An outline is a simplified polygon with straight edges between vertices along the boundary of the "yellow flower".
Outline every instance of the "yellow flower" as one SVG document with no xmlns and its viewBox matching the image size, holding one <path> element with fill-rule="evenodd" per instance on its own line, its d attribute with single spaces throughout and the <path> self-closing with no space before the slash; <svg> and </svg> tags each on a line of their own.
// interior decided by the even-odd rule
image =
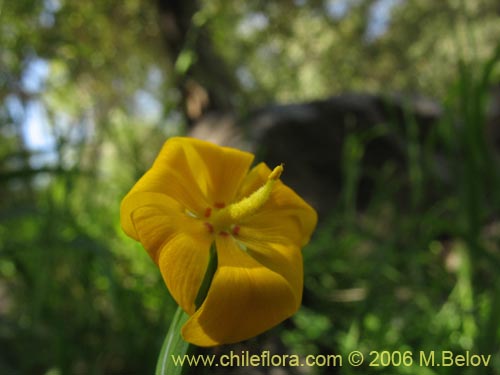
<svg viewBox="0 0 500 375">
<path fill-rule="evenodd" d="M 210 346 L 241 341 L 262 333 L 294 314 L 301 304 L 303 281 L 303 269 L 301 249 L 308 241 L 317 221 L 316 212 L 293 191 L 279 180 L 283 167 L 278 165 L 272 172 L 263 162 L 249 171 L 253 158 L 253 154 L 189 138 L 176 137 L 168 140 L 152 166 L 124 198 L 121 205 L 121 224 L 125 233 L 142 244 L 157 265 L 172 296 L 190 317 L 182 329 L 184 340 L 199 346 Z M 200 306 L 196 306 L 196 299 L 206 272 L 213 242 L 216 249 L 217 267 L 205 298 Z"/>
</svg>

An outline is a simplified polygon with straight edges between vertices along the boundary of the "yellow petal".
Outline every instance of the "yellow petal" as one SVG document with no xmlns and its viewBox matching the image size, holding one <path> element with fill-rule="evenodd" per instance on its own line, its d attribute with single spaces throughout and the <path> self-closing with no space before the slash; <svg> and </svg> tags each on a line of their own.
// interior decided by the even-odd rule
<svg viewBox="0 0 500 375">
<path fill-rule="evenodd" d="M 295 244 L 283 234 L 269 230 L 256 236 L 255 230 L 241 227 L 236 240 L 241 248 L 246 250 L 247 254 L 251 256 L 262 265 L 283 276 L 290 285 L 295 294 L 301 298 L 303 285 L 303 264 L 301 248 Z"/>
<path fill-rule="evenodd" d="M 145 221 L 149 218 L 147 211 L 151 209 L 152 220 L 154 221 L 157 217 L 161 217 L 163 221 L 162 225 L 163 229 L 163 233 L 157 230 L 152 230 L 150 235 L 143 233 L 142 235 L 144 247 L 150 252 L 153 259 L 158 258 L 151 253 L 157 251 L 162 243 L 169 226 L 171 231 L 175 230 L 174 225 L 180 216 L 186 216 L 183 212 L 183 208 L 178 202 L 164 194 L 151 192 L 130 192 L 122 201 L 120 211 L 120 221 L 122 228 L 126 234 L 138 241 L 140 240 L 139 235 L 136 231 L 136 228 L 132 220 L 132 216 L 135 211 L 137 216 L 140 213 L 136 212 L 139 208 L 143 209 L 141 215 Z"/>
<path fill-rule="evenodd" d="M 205 141 L 189 138 L 177 138 L 184 148 L 190 168 L 198 180 L 198 184 L 212 205 L 221 203 L 228 204 L 234 199 L 238 189 L 246 175 L 254 157 L 251 153 L 245 152 L 232 148 L 218 146 Z"/>
<path fill-rule="evenodd" d="M 161 250 L 158 264 L 164 280 L 171 294 L 177 303 L 183 308 L 185 312 L 191 315 L 195 312 L 195 300 L 208 267 L 210 246 L 213 239 L 206 230 L 196 233 L 192 232 L 178 232 L 165 244 Z"/>
<path fill-rule="evenodd" d="M 164 280 L 171 294 L 178 304 L 189 314 L 194 313 L 195 307 L 194 302 L 208 266 L 209 254 L 209 249 L 213 239 L 212 235 L 201 221 L 190 217 L 180 210 L 180 205 L 172 199 L 161 193 L 134 193 L 126 202 L 131 208 L 133 203 L 137 206 L 131 213 L 132 221 L 139 240 L 159 267 Z"/>
<path fill-rule="evenodd" d="M 165 195 L 178 202 L 183 208 L 201 216 L 209 204 L 192 172 L 187 161 L 185 153 L 179 142 L 175 142 L 175 138 L 167 141 L 161 151 L 150 170 L 149 170 L 141 177 L 122 201 L 121 210 L 122 226 L 124 230 L 128 235 L 137 240 L 137 235 L 130 220 L 130 209 L 136 207 L 137 199 L 133 198 L 134 194 L 143 192 L 160 193 Z"/>
<path fill-rule="evenodd" d="M 265 184 L 271 171 L 269 167 L 265 163 L 261 162 L 249 171 L 249 172 L 243 181 L 237 195 L 238 199 L 251 195 L 255 191 Z"/>
<path fill-rule="evenodd" d="M 169 139 L 164 145 L 153 165 L 137 182 L 124 199 L 124 201 L 128 200 L 130 195 L 140 192 L 153 192 L 165 194 L 181 204 L 184 208 L 201 217 L 203 216 L 206 209 L 223 203 L 227 204 L 232 202 L 239 187 L 244 178 L 253 159 L 253 155 L 249 153 L 230 148 L 217 146 L 213 144 L 192 138 L 176 137 Z M 138 239 L 130 219 L 130 215 L 127 211 L 122 217 L 122 226 L 126 233 L 133 238 Z M 122 209 L 129 207 L 128 203 L 122 202 Z"/>
<path fill-rule="evenodd" d="M 201 223 L 185 213 L 183 207 L 173 199 L 163 194 L 147 192 L 139 192 L 127 196 L 122 203 L 121 217 L 124 224 L 124 229 L 129 230 L 125 226 L 131 223 L 136 240 L 140 241 L 143 246 L 148 252 L 155 262 L 157 262 L 160 249 L 169 238 L 179 231 L 185 230 Z"/>
<path fill-rule="evenodd" d="M 300 307 L 301 295 L 297 293 L 283 276 L 263 266 L 239 247 L 231 236 L 217 236 L 218 269 L 215 274 L 207 296 L 204 302 L 185 324 L 182 330 L 182 334 L 186 341 L 199 346 L 210 346 L 229 343 L 233 343 L 253 337 L 271 328 L 293 314 Z M 298 278 L 302 278 L 302 269 Z"/>
</svg>

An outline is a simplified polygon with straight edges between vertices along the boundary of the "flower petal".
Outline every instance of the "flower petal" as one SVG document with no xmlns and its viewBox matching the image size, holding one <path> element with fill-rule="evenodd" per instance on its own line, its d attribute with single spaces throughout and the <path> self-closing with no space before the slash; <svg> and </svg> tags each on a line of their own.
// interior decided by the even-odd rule
<svg viewBox="0 0 500 375">
<path fill-rule="evenodd" d="M 243 180 L 253 159 L 253 155 L 249 153 L 230 148 L 217 146 L 213 144 L 192 138 L 173 137 L 166 142 L 152 166 L 137 182 L 124 199 L 124 201 L 128 200 L 129 196 L 139 192 L 151 192 L 162 193 L 172 198 L 178 202 L 186 209 L 199 216 L 203 216 L 206 208 L 222 203 L 227 204 L 231 202 Z M 122 217 L 122 227 L 131 238 L 138 239 L 130 219 L 130 215 L 125 213 Z M 130 205 L 122 203 L 122 207 Z"/>
<path fill-rule="evenodd" d="M 217 240 L 218 268 L 215 274 L 207 296 L 204 302 L 185 324 L 182 330 L 182 334 L 186 341 L 199 346 L 210 346 L 241 341 L 257 335 L 274 326 L 292 315 L 300 307 L 301 295 L 297 293 L 283 276 L 263 266 L 239 247 L 231 236 L 218 236 Z M 302 278 L 302 268 L 297 278 Z"/>
<path fill-rule="evenodd" d="M 293 244 L 284 236 L 276 232 L 276 236 L 272 231 L 257 237 L 254 230 L 248 230 L 247 228 L 241 227 L 237 240 L 242 248 L 244 248 L 248 254 L 263 266 L 283 276 L 290 285 L 295 294 L 301 298 L 303 285 L 303 263 L 301 250 L 298 246 Z"/>
<path fill-rule="evenodd" d="M 122 201 L 120 209 L 120 221 L 122 228 L 126 234 L 138 241 L 140 240 L 140 236 L 136 231 L 136 226 L 132 219 L 133 214 L 138 215 L 137 209 L 142 209 L 142 216 L 144 220 L 148 220 L 147 210 L 151 210 L 153 223 L 153 227 L 157 217 L 162 217 L 161 227 L 165 230 L 159 231 L 152 228 L 151 235 L 143 233 L 142 235 L 143 245 L 154 259 L 158 258 L 152 253 L 157 251 L 168 235 L 169 230 L 171 232 L 175 230 L 174 224 L 179 217 L 186 216 L 182 211 L 183 209 L 180 204 L 171 198 L 164 194 L 151 192 L 130 192 Z"/>
<path fill-rule="evenodd" d="M 195 312 L 195 301 L 202 282 L 208 267 L 210 248 L 213 238 L 205 233 L 183 232 L 179 232 L 165 244 L 160 253 L 158 265 L 162 274 L 164 280 L 170 292 L 177 303 L 183 308 L 185 312 L 191 315 Z"/>
<path fill-rule="evenodd" d="M 171 294 L 176 301 L 187 313 L 192 314 L 195 310 L 195 300 L 208 265 L 210 244 L 214 241 L 212 236 L 202 222 L 186 215 L 182 210 L 182 206 L 171 198 L 159 193 L 138 192 L 132 195 L 125 201 L 122 215 L 126 212 L 130 212 L 131 220 L 138 239 L 159 267 L 164 280 Z"/>
<path fill-rule="evenodd" d="M 177 201 L 183 208 L 202 216 L 204 211 L 209 205 L 204 194 L 201 190 L 197 180 L 188 163 L 182 143 L 178 138 L 171 138 L 164 145 L 153 165 L 137 182 L 128 194 L 123 199 L 121 207 L 122 212 L 121 219 L 121 223 L 124 230 L 129 236 L 137 240 L 138 238 L 131 221 L 130 214 L 130 209 L 137 207 L 137 199 L 131 197 L 137 193 L 144 192 L 161 193 Z"/>
<path fill-rule="evenodd" d="M 237 195 L 239 199 L 250 195 L 264 184 L 267 180 L 271 170 L 263 161 L 250 170 L 246 176 Z"/>
<path fill-rule="evenodd" d="M 220 203 L 228 204 L 233 200 L 238 189 L 246 175 L 254 157 L 251 153 L 245 152 L 232 148 L 226 147 L 222 147 L 203 141 L 195 139 L 186 138 L 182 139 L 188 162 L 191 169 L 199 179 L 198 183 L 209 200 L 212 205 Z"/>
</svg>

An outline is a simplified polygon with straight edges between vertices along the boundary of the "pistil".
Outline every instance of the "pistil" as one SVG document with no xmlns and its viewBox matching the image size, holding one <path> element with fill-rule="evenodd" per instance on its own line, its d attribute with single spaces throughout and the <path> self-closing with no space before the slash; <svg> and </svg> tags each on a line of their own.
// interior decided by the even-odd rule
<svg viewBox="0 0 500 375">
<path fill-rule="evenodd" d="M 214 212 L 210 221 L 214 227 L 223 230 L 233 224 L 235 224 L 252 215 L 264 205 L 268 200 L 271 194 L 274 185 L 280 177 L 283 170 L 283 165 L 279 165 L 270 173 L 265 184 L 250 195 L 235 203 L 233 203 L 221 209 Z"/>
</svg>

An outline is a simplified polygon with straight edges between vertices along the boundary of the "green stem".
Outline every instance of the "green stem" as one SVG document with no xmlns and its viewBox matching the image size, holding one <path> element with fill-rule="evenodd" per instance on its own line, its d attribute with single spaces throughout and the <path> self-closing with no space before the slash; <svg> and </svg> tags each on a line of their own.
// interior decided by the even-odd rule
<svg viewBox="0 0 500 375">
<path fill-rule="evenodd" d="M 179 306 L 174 316 L 161 349 L 156 368 L 156 375 L 181 375 L 183 367 L 179 365 L 177 367 L 171 357 L 175 356 L 180 358 L 186 354 L 189 348 L 189 343 L 183 340 L 180 331 L 182 327 L 189 317 L 189 315 L 185 313 L 181 307 Z"/>
</svg>

